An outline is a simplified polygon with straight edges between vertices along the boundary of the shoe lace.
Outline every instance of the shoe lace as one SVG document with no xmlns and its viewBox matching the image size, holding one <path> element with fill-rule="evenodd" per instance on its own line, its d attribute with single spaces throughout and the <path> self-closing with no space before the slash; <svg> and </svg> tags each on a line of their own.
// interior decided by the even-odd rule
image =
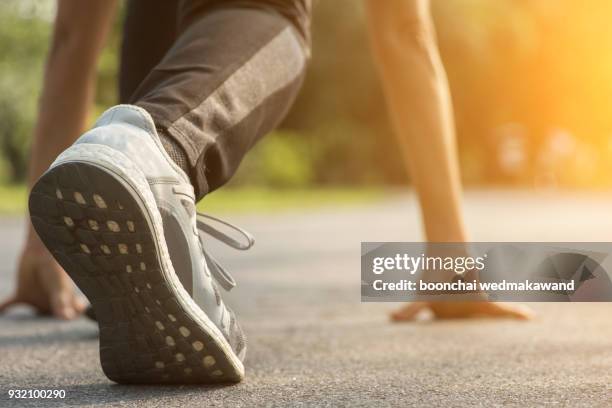
<svg viewBox="0 0 612 408">
<path fill-rule="evenodd" d="M 237 250 L 249 250 L 254 244 L 254 238 L 249 232 L 239 227 L 228 222 L 212 216 L 198 212 L 196 215 L 196 224 L 199 234 L 200 247 L 207 263 L 212 276 L 225 290 L 229 291 L 236 286 L 236 282 L 229 272 L 206 250 L 203 241 L 203 234 L 207 234 L 212 237 L 228 246 Z M 211 221 L 222 225 L 238 233 L 246 242 L 235 239 L 214 226 L 210 225 Z"/>
</svg>

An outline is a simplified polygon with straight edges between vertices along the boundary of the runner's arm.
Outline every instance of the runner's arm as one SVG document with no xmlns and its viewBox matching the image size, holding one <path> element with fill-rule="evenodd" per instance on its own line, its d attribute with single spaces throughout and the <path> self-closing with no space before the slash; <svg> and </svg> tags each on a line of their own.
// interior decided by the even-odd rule
<svg viewBox="0 0 612 408">
<path fill-rule="evenodd" d="M 93 96 L 96 62 L 108 31 L 117 0 L 59 0 L 53 34 L 47 59 L 37 121 L 35 127 L 29 165 L 29 187 L 46 170 L 54 159 L 75 140 L 84 128 Z M 47 250 L 29 223 L 27 239 L 22 249 L 17 269 L 17 285 L 14 293 L 0 302 L 0 313 L 16 304 L 28 304 L 41 313 L 50 313 L 57 317 L 68 319 L 78 316 L 85 308 L 75 291 L 72 281 Z"/>
<path fill-rule="evenodd" d="M 461 242 L 467 240 L 461 205 L 461 188 L 455 140 L 455 133 L 451 98 L 443 65 L 439 55 L 433 22 L 431 17 L 429 0 L 367 0 L 368 27 L 371 41 L 396 134 L 400 141 L 401 147 L 420 200 L 427 240 L 431 242 Z"/>
</svg>

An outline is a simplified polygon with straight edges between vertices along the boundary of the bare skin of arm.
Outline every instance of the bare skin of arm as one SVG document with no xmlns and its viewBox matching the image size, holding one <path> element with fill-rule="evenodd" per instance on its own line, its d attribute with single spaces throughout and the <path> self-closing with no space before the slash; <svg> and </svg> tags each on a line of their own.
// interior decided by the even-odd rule
<svg viewBox="0 0 612 408">
<path fill-rule="evenodd" d="M 97 60 L 108 32 L 116 6 L 116 0 L 59 0 L 52 40 L 45 70 L 44 84 L 40 101 L 38 118 L 34 131 L 29 167 L 29 188 L 34 183 L 60 153 L 72 144 L 85 128 L 93 98 Z M 30 224 L 19 261 L 17 271 L 17 287 L 15 293 L 0 304 L 0 312 L 15 304 L 27 304 L 35 308 L 39 313 L 50 314 L 60 318 L 69 319 L 76 317 L 84 310 L 84 304 L 77 296 L 72 281 L 43 245 Z"/>
<path fill-rule="evenodd" d="M 420 202 L 426 238 L 430 242 L 464 242 L 468 241 L 461 203 L 461 186 L 451 97 L 444 68 L 439 54 L 429 0 L 366 0 L 369 34 L 395 132 L 397 136 Z M 480 316 L 503 317 L 526 319 L 532 315 L 524 306 L 485 302 L 413 302 L 392 314 L 392 319 L 398 321 L 415 319 L 422 311 L 429 309 L 437 318 L 460 318 Z"/>
</svg>

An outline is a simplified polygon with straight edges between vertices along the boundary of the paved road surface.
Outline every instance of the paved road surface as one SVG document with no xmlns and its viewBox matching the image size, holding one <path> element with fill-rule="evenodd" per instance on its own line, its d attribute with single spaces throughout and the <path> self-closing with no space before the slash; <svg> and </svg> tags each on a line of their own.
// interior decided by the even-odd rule
<svg viewBox="0 0 612 408">
<path fill-rule="evenodd" d="M 296 212 L 259 216 L 229 217 L 255 233 L 258 242 L 252 253 L 235 253 L 219 248 L 219 257 L 234 270 L 239 285 L 229 296 L 249 337 L 246 382 L 230 387 L 147 387 L 114 385 L 104 377 L 99 365 L 96 326 L 85 320 L 60 323 L 49 319 L 35 318 L 18 310 L 0 320 L 0 406 L 26 406 L 26 401 L 7 401 L 6 390 L 12 388 L 59 388 L 67 390 L 66 405 L 187 407 L 242 406 L 473 406 L 512 406 L 549 405 L 573 407 L 612 406 L 612 304 L 534 304 L 540 318 L 530 323 L 503 321 L 429 322 L 398 325 L 389 324 L 385 317 L 392 304 L 359 304 L 359 244 L 361 240 L 420 240 L 418 213 L 413 197 L 404 197 L 364 207 Z M 572 241 L 612 241 L 612 195 L 592 195 L 584 198 L 516 192 L 468 193 L 466 209 L 475 240 Z M 0 295 L 6 295 L 13 286 L 13 269 L 22 236 L 22 219 L 0 219 Z M 38 401 L 40 406 L 53 406 L 58 402 Z"/>
</svg>

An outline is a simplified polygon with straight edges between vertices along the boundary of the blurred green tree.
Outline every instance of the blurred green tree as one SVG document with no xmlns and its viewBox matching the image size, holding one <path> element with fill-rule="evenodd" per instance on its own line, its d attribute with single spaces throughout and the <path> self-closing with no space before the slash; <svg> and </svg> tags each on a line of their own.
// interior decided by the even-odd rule
<svg viewBox="0 0 612 408">
<path fill-rule="evenodd" d="M 49 2 L 6 0 L 0 3 L 0 153 L 4 161 L 5 170 L 0 178 L 13 182 L 23 181 L 26 175 L 26 160 L 30 137 L 37 109 L 37 101 L 42 80 L 42 72 L 47 44 L 50 33 L 50 19 L 52 15 Z"/>
</svg>

